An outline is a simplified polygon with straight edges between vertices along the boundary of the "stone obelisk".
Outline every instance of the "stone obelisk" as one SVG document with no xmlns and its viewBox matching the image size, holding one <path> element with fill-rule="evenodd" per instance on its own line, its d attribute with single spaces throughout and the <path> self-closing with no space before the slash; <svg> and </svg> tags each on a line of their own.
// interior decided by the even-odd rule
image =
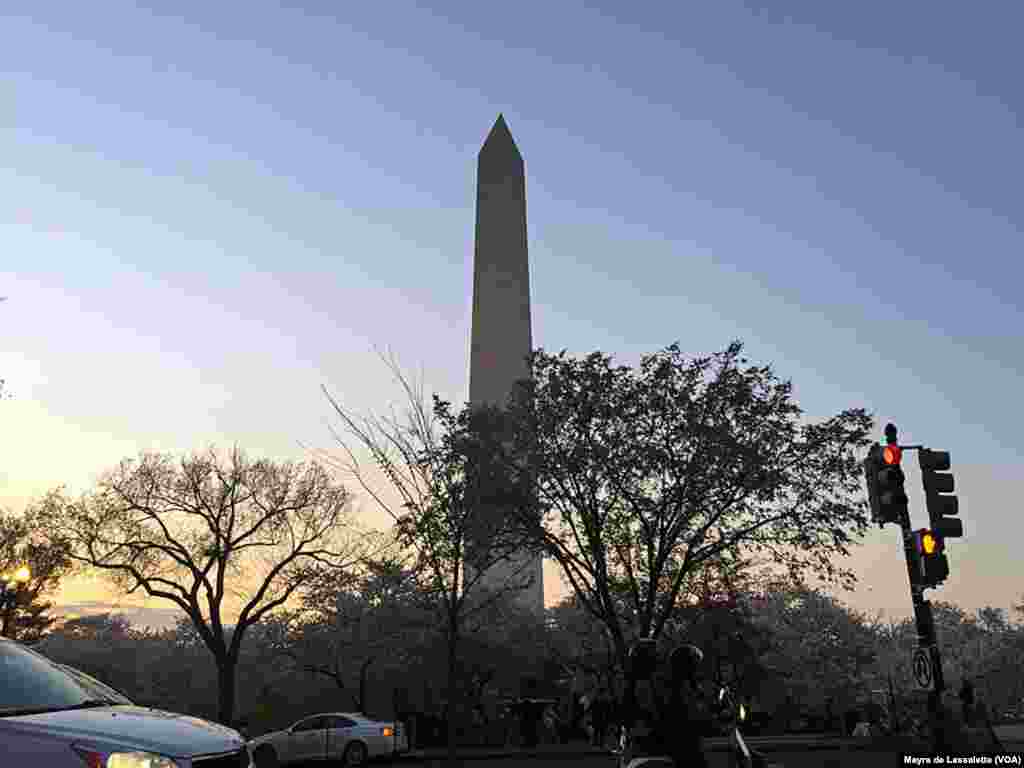
<svg viewBox="0 0 1024 768">
<path fill-rule="evenodd" d="M 527 358 L 532 350 L 532 344 L 524 162 L 503 116 L 499 115 L 479 153 L 478 162 L 469 395 L 471 404 L 505 406 L 517 382 L 529 376 Z M 485 586 L 500 587 L 513 579 L 532 578 L 532 585 L 519 594 L 519 603 L 539 613 L 543 611 L 543 577 L 541 556 L 525 553 L 489 569 L 482 580 Z"/>
</svg>

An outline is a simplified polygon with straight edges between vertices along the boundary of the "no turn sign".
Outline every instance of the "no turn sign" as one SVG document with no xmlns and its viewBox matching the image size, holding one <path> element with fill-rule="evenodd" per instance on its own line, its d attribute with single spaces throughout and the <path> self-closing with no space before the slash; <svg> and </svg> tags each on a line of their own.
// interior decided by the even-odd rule
<svg viewBox="0 0 1024 768">
<path fill-rule="evenodd" d="M 915 680 L 920 687 L 924 689 L 930 689 L 933 683 L 934 675 L 931 659 L 928 649 L 924 648 L 918 648 L 914 651 L 912 666 Z"/>
</svg>

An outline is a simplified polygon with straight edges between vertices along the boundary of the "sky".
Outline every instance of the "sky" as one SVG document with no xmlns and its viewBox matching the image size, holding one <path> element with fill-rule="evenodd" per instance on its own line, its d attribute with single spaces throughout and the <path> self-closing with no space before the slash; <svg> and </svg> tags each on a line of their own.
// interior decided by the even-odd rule
<svg viewBox="0 0 1024 768">
<path fill-rule="evenodd" d="M 377 352 L 387 350 L 440 394 L 461 402 L 467 395 L 476 152 L 498 113 L 503 113 L 526 160 L 534 345 L 581 354 L 600 349 L 626 364 L 677 340 L 688 353 L 706 355 L 742 338 L 753 360 L 773 363 L 811 419 L 859 406 L 900 427 L 902 441 L 951 451 L 967 536 L 949 545 L 952 577 L 933 599 L 1008 608 L 1024 593 L 1017 547 L 1022 538 L 1024 302 L 1021 128 L 1024 8 L 1013 2 L 709 3 L 248 3 L 18 2 L 4 3 L 0 260 L 0 369 L 13 398 L 0 404 L 0 504 L 14 511 L 56 484 L 84 491 L 100 472 L 143 450 L 185 452 L 216 443 L 283 460 L 309 458 L 308 447 L 333 448 L 323 387 L 356 412 L 378 411 L 402 400 Z M 861 581 L 843 600 L 866 612 L 905 617 L 911 606 L 897 532 L 872 529 L 850 561 Z M 130 604 L 88 578 L 65 586 L 59 603 L 81 607 Z M 925 523 L 915 461 L 907 477 L 915 525 Z M 557 574 L 547 570 L 547 599 L 558 598 Z M 385 526 L 387 517 L 365 505 L 366 520 Z"/>
</svg>

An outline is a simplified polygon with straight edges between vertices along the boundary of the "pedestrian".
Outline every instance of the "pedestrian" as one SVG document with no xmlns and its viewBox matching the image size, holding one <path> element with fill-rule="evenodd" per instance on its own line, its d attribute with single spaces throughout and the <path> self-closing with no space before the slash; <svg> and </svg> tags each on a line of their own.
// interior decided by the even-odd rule
<svg viewBox="0 0 1024 768">
<path fill-rule="evenodd" d="M 851 709 L 846 712 L 844 720 L 845 720 L 845 727 L 844 731 L 846 736 L 852 736 L 859 719 L 858 713 L 855 710 Z"/>
<path fill-rule="evenodd" d="M 482 705 L 478 703 L 472 707 L 472 722 L 474 734 L 474 740 L 481 746 L 485 746 L 487 742 L 487 719 Z"/>
<path fill-rule="evenodd" d="M 606 691 L 603 689 L 598 692 L 592 707 L 593 725 L 594 730 L 592 743 L 594 747 L 603 748 L 606 740 L 608 727 L 609 703 Z"/>
<path fill-rule="evenodd" d="M 584 696 L 578 693 L 572 693 L 570 701 L 568 720 L 570 732 L 573 738 L 577 737 L 583 730 Z"/>
<path fill-rule="evenodd" d="M 560 741 L 560 736 L 559 717 L 555 705 L 549 705 L 544 709 L 543 718 L 545 737 L 545 743 L 550 744 L 558 744 Z"/>
<path fill-rule="evenodd" d="M 975 717 L 975 692 L 974 687 L 970 680 L 964 679 L 959 693 L 959 697 L 962 705 L 963 717 L 965 724 L 969 726 L 974 725 Z"/>
</svg>

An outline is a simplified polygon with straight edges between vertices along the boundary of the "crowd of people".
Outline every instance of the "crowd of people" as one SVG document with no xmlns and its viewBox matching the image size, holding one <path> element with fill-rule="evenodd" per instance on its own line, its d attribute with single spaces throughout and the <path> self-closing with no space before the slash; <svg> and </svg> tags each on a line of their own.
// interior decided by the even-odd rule
<svg viewBox="0 0 1024 768">
<path fill-rule="evenodd" d="M 521 698 L 508 702 L 489 718 L 482 704 L 472 709 L 469 733 L 463 735 L 467 743 L 532 747 L 543 744 L 566 744 L 585 740 L 595 748 L 618 748 L 622 722 L 620 706 L 605 684 L 585 693 L 577 692 L 561 699 Z M 821 722 L 826 729 L 849 737 L 865 739 L 901 732 L 927 731 L 926 714 L 909 707 L 899 711 L 872 700 L 861 707 L 838 713 L 830 709 L 828 723 Z M 983 728 L 988 722 L 988 712 L 968 681 L 959 692 L 963 724 Z M 410 729 L 412 740 L 424 746 L 444 743 L 446 731 L 442 717 L 420 716 Z"/>
</svg>

